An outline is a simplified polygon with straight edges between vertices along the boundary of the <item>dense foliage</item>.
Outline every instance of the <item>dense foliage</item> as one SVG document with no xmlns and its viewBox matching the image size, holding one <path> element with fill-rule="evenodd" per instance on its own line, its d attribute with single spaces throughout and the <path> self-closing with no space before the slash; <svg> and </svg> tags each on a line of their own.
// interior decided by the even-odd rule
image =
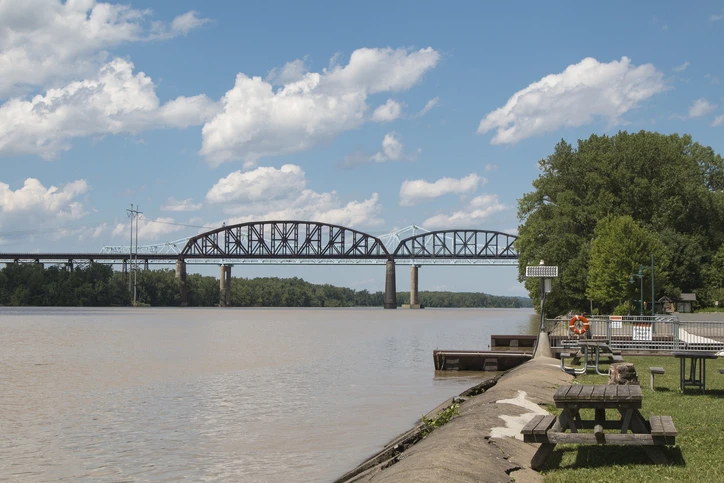
<svg viewBox="0 0 724 483">
<path fill-rule="evenodd" d="M 552 154 L 538 163 L 542 174 L 533 182 L 534 191 L 525 194 L 519 201 L 519 237 L 517 244 L 520 256 L 519 273 L 522 280 L 526 265 L 538 264 L 541 259 L 548 265 L 559 265 L 559 276 L 546 300 L 546 315 L 556 315 L 570 311 L 589 311 L 591 306 L 602 313 L 611 313 L 628 300 L 639 298 L 639 283 L 628 283 L 630 275 L 644 266 L 644 285 L 650 293 L 650 254 L 655 256 L 655 297 L 668 296 L 675 299 L 681 292 L 695 292 L 700 305 L 712 305 L 722 294 L 722 270 L 724 266 L 724 167 L 721 157 L 710 148 L 693 142 L 690 136 L 668 135 L 643 131 L 636 133 L 620 132 L 613 136 L 593 135 L 585 140 L 579 140 L 576 148 L 561 140 Z M 526 286 L 537 307 L 539 292 L 538 279 L 526 280 Z"/>
<path fill-rule="evenodd" d="M 56 266 L 43 267 L 36 264 L 10 264 L 0 271 L 0 305 L 30 306 L 114 306 L 129 305 L 131 300 L 127 278 L 107 265 L 97 264 L 72 269 Z M 232 278 L 231 299 L 233 306 L 256 307 L 335 307 L 368 306 L 381 307 L 383 303 L 383 292 L 371 293 L 365 290 L 358 291 L 327 285 L 311 284 L 301 279 L 259 278 L 252 279 Z M 136 290 L 139 303 L 152 306 L 179 306 L 181 302 L 180 291 L 180 281 L 176 279 L 174 270 L 146 270 L 138 272 Z M 495 296 L 479 293 L 420 292 L 420 300 L 428 307 L 531 307 L 531 302 L 528 298 Z M 188 306 L 215 306 L 219 304 L 219 282 L 216 277 L 188 274 Z M 398 293 L 398 303 L 409 302 L 409 293 Z"/>
</svg>

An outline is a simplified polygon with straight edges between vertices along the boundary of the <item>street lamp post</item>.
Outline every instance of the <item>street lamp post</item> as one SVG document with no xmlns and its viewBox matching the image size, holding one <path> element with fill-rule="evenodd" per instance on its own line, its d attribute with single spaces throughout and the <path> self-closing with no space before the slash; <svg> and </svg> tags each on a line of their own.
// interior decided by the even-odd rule
<svg viewBox="0 0 724 483">
<path fill-rule="evenodd" d="M 634 277 L 640 278 L 640 286 L 641 284 L 640 293 L 640 315 L 643 316 L 643 269 L 643 265 L 640 265 L 637 273 L 631 274 L 630 278 L 629 283 L 634 283 Z"/>
<path fill-rule="evenodd" d="M 550 345 L 547 334 L 545 331 L 545 319 L 544 306 L 546 294 L 551 291 L 551 279 L 558 277 L 558 266 L 546 266 L 542 259 L 539 265 L 535 266 L 526 266 L 526 278 L 531 277 L 536 277 L 540 278 L 540 321 L 538 338 L 534 350 L 534 357 L 538 357 L 541 355 L 551 356 L 550 351 Z M 538 351 L 542 344 L 544 344 L 544 350 Z"/>
</svg>

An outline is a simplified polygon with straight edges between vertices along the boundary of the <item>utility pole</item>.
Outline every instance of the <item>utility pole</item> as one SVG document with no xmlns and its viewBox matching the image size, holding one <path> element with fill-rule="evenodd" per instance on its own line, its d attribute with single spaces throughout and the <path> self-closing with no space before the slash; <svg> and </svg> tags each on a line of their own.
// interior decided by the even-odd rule
<svg viewBox="0 0 724 483">
<path fill-rule="evenodd" d="M 132 281 L 130 271 L 132 267 L 133 258 L 132 260 L 133 235 L 133 219 L 135 215 L 135 212 L 133 208 L 133 204 L 131 204 L 130 210 L 126 210 L 130 219 L 130 230 L 129 253 L 128 270 L 127 274 L 128 278 L 128 290 L 130 295 L 132 288 Z"/>
<path fill-rule="evenodd" d="M 134 271 L 133 276 L 133 283 L 129 274 L 129 294 L 131 291 L 131 285 L 133 285 L 133 306 L 137 306 L 137 265 L 138 261 L 137 256 L 138 244 L 138 216 L 143 213 L 138 210 L 139 206 L 137 204 L 135 210 L 132 203 L 131 208 L 126 210 L 130 219 L 131 232 L 129 246 L 129 267 L 132 266 Z M 134 217 L 136 222 L 135 245 L 135 251 L 136 255 L 135 260 L 135 266 L 133 262 L 133 242 L 134 238 L 133 231 L 133 225 Z"/>
</svg>

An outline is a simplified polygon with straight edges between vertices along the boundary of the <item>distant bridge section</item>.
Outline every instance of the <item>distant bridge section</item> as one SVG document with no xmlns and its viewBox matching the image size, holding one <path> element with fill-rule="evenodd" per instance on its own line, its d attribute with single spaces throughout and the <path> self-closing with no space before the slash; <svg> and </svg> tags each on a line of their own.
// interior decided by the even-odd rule
<svg viewBox="0 0 724 483">
<path fill-rule="evenodd" d="M 176 264 L 176 276 L 182 281 L 181 297 L 183 302 L 187 299 L 186 264 L 220 264 L 220 305 L 230 306 L 231 267 L 237 264 L 386 264 L 384 308 L 396 308 L 396 286 L 395 263 L 411 264 L 411 289 L 410 308 L 419 308 L 418 293 L 418 268 L 423 265 L 498 265 L 517 266 L 518 254 L 514 244 L 517 236 L 495 231 L 468 229 L 456 229 L 429 231 L 413 225 L 393 233 L 378 237 L 346 227 L 321 222 L 299 221 L 256 221 L 221 227 L 189 238 L 163 244 L 140 247 L 132 252 L 131 247 L 104 247 L 100 253 L 0 253 L 0 263 L 62 263 L 72 267 L 74 263 L 121 263 L 124 273 L 142 264 L 146 269 L 152 264 Z"/>
<path fill-rule="evenodd" d="M 518 254 L 514 247 L 516 236 L 500 232 L 483 230 L 442 230 L 418 234 L 402 239 L 397 246 L 392 256 L 395 260 L 408 259 L 419 261 L 430 259 L 453 260 L 479 260 L 498 261 L 502 264 L 508 264 L 517 265 Z"/>
<path fill-rule="evenodd" d="M 190 238 L 179 255 L 184 260 L 199 258 L 234 259 L 294 259 L 329 260 L 368 259 L 385 260 L 390 259 L 390 254 L 380 239 L 371 235 L 341 226 L 317 222 L 297 221 L 265 221 L 263 222 L 252 222 L 222 227 Z"/>
</svg>

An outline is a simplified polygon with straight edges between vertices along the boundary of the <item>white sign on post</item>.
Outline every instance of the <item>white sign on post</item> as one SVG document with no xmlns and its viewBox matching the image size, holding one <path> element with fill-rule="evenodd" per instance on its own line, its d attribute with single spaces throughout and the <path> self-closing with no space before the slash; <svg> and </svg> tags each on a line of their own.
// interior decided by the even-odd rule
<svg viewBox="0 0 724 483">
<path fill-rule="evenodd" d="M 633 330 L 632 339 L 635 341 L 652 341 L 652 323 L 633 323 Z"/>
<path fill-rule="evenodd" d="M 526 266 L 526 277 L 530 277 L 532 278 L 536 277 L 541 278 L 554 278 L 558 277 L 558 266 L 532 265 L 534 266 Z"/>
</svg>

